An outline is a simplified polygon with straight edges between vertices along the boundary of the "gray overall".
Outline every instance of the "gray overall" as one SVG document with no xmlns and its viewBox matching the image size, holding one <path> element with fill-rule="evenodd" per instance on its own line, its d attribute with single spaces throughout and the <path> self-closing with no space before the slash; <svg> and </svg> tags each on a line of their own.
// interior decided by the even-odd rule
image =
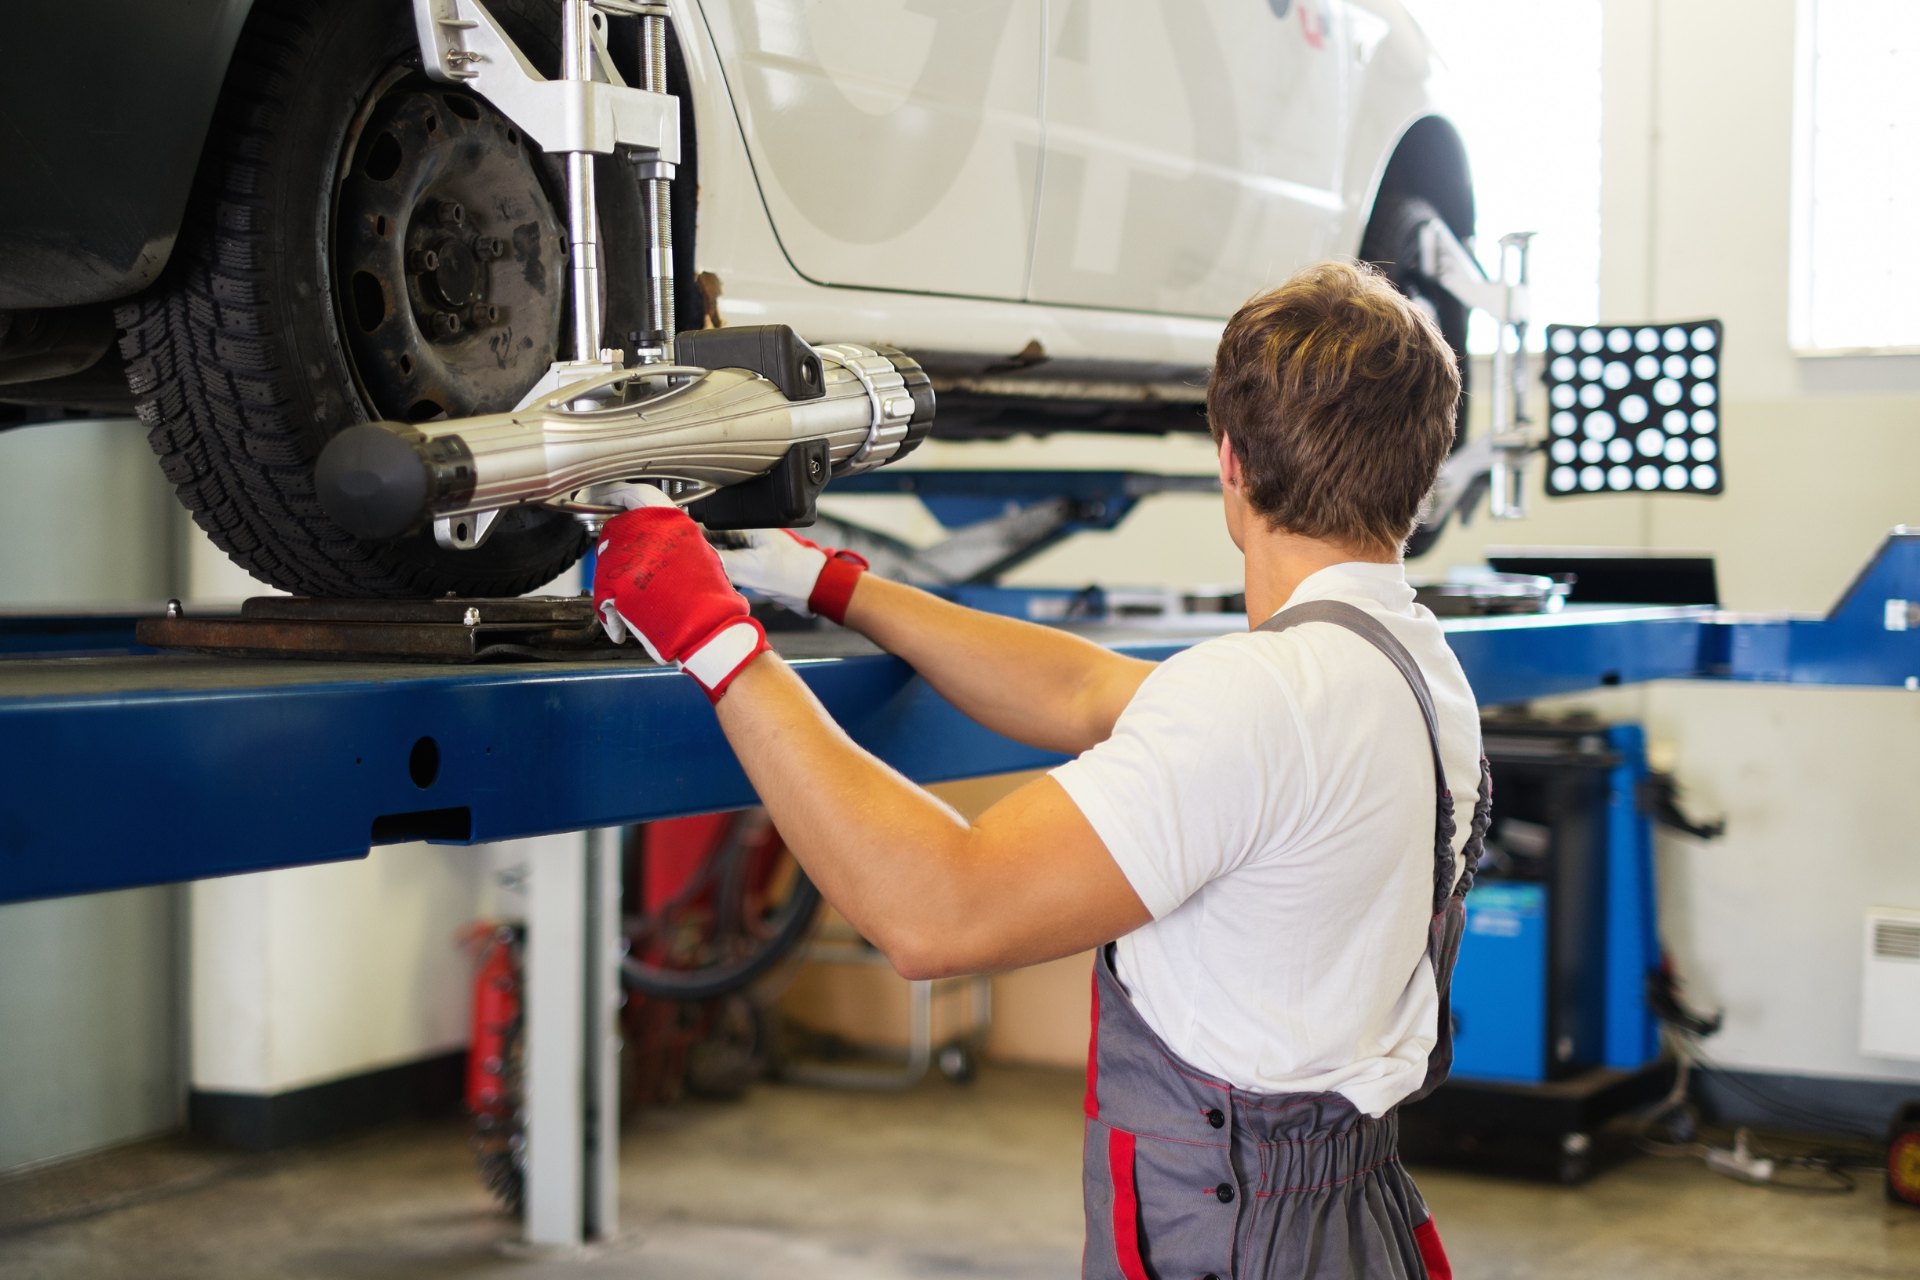
<svg viewBox="0 0 1920 1280">
<path fill-rule="evenodd" d="M 1089 1052 L 1083 1173 L 1087 1236 L 1082 1275 L 1089 1280 L 1258 1280 L 1274 1277 L 1451 1277 L 1450 1269 L 1425 1203 L 1398 1160 L 1396 1111 L 1370 1119 L 1338 1093 L 1257 1094 L 1234 1087 L 1184 1062 L 1147 1026 L 1112 972 L 1111 944 L 1096 957 L 1093 987 L 1093 1036 Z M 1448 990 L 1464 922 L 1464 896 L 1471 885 L 1490 813 L 1490 776 L 1484 757 L 1462 874 L 1455 885 L 1454 808 L 1442 765 L 1436 715 L 1424 677 L 1406 650 L 1383 625 L 1352 604 L 1316 600 L 1284 610 L 1258 629 L 1277 632 L 1305 622 L 1333 622 L 1367 639 L 1402 672 L 1420 705 L 1432 748 L 1436 789 L 1433 908 L 1427 949 L 1439 990 L 1438 1034 L 1425 1079 L 1410 1101 L 1423 1097 L 1446 1078 L 1452 1057 Z"/>
</svg>

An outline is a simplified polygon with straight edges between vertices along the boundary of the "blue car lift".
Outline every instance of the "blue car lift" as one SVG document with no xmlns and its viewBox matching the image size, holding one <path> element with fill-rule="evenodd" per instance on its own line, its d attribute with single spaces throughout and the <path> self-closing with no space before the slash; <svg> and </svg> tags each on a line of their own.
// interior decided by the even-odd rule
<svg viewBox="0 0 1920 1280">
<path fill-rule="evenodd" d="M 451 668 L 404 663 L 225 659 L 144 651 L 132 640 L 132 615 L 0 618 L 0 903 L 364 857 L 370 844 L 417 839 L 461 844 L 594 828 L 746 806 L 755 799 L 700 692 L 675 672 L 635 660 Z M 1570 606 L 1556 613 L 1452 619 L 1442 624 L 1483 706 L 1667 677 L 1920 688 L 1920 530 L 1896 528 L 1826 618 L 1738 615 L 1698 606 Z M 856 741 L 923 784 L 1052 765 L 1062 758 L 991 734 L 958 713 L 905 666 L 848 631 L 776 633 L 777 646 Z M 1128 655 L 1157 661 L 1238 622 L 1222 614 L 1175 624 L 1073 623 L 1075 630 Z M 1039 593 L 974 588 L 1008 613 Z"/>
</svg>

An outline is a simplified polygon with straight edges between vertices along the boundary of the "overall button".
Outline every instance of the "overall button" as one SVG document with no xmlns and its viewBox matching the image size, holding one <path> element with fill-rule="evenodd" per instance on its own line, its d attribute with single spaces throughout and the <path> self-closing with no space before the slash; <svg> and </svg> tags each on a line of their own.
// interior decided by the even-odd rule
<svg viewBox="0 0 1920 1280">
<path fill-rule="evenodd" d="M 1221 1204 L 1231 1203 L 1234 1198 L 1234 1188 L 1230 1183 L 1222 1182 L 1214 1189 L 1214 1193 Z"/>
<path fill-rule="evenodd" d="M 1203 1278 L 1203 1280 L 1220 1280 L 1219 1276 L 1215 1273 L 1207 1273 Z"/>
<path fill-rule="evenodd" d="M 1206 1114 L 1206 1119 L 1210 1126 L 1216 1129 L 1223 1128 L 1225 1121 L 1225 1116 L 1219 1108 L 1209 1110 Z"/>
</svg>

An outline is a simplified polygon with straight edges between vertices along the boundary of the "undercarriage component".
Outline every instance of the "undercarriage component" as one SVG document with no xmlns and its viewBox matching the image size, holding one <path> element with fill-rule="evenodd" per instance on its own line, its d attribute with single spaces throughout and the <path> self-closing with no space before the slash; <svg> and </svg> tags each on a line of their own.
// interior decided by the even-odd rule
<svg viewBox="0 0 1920 1280">
<path fill-rule="evenodd" d="M 110 310 L 104 306 L 76 307 L 0 311 L 0 386 L 64 377 L 80 373 L 94 366 L 112 343 L 114 332 Z"/>
<path fill-rule="evenodd" d="M 916 547 L 894 537 L 843 518 L 821 517 L 829 540 L 868 559 L 875 573 L 928 588 L 988 583 L 1077 532 L 1115 528 L 1142 498 L 1161 493 L 1218 493 L 1218 480 L 1213 476 L 1149 474 L 1132 472 L 974 471 L 944 470 L 893 472 L 866 476 L 838 487 L 834 494 L 910 494 L 919 498 L 950 535 L 935 544 Z"/>
<path fill-rule="evenodd" d="M 820 441 L 832 475 L 853 475 L 901 458 L 915 447 L 933 422 L 932 388 L 913 360 L 890 349 L 837 344 L 818 348 L 821 393 L 795 402 L 770 379 L 748 369 L 648 365 L 599 373 L 569 383 L 514 412 L 414 425 L 389 422 L 352 427 L 336 436 L 322 453 L 314 475 L 321 505 L 332 518 L 360 538 L 391 538 L 437 519 L 452 519 L 526 503 L 571 502 L 571 496 L 598 484 L 636 480 L 678 482 L 669 489 L 682 502 L 766 475 L 797 446 Z M 777 513 L 763 523 L 782 524 Z"/>
</svg>

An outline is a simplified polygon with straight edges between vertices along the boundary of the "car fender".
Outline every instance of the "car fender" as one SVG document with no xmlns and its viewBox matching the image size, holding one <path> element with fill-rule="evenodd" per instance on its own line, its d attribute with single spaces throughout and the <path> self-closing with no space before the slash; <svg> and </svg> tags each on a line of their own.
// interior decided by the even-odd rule
<svg viewBox="0 0 1920 1280">
<path fill-rule="evenodd" d="M 1370 47 L 1364 60 L 1357 51 L 1345 177 L 1346 216 L 1341 238 L 1345 253 L 1357 255 L 1391 165 L 1393 186 L 1426 197 L 1463 242 L 1473 235 L 1475 214 L 1471 172 L 1464 140 L 1445 111 L 1448 75 L 1425 32 L 1399 4 L 1377 3 L 1368 8 L 1368 15 L 1385 24 L 1385 32 Z"/>
<path fill-rule="evenodd" d="M 0 138 L 0 263 L 0 309 L 44 308 L 103 302 L 135 294 L 157 278 L 171 254 L 228 64 L 252 0 L 96 0 L 89 4 L 45 3 L 9 6 L 0 54 Z"/>
</svg>

